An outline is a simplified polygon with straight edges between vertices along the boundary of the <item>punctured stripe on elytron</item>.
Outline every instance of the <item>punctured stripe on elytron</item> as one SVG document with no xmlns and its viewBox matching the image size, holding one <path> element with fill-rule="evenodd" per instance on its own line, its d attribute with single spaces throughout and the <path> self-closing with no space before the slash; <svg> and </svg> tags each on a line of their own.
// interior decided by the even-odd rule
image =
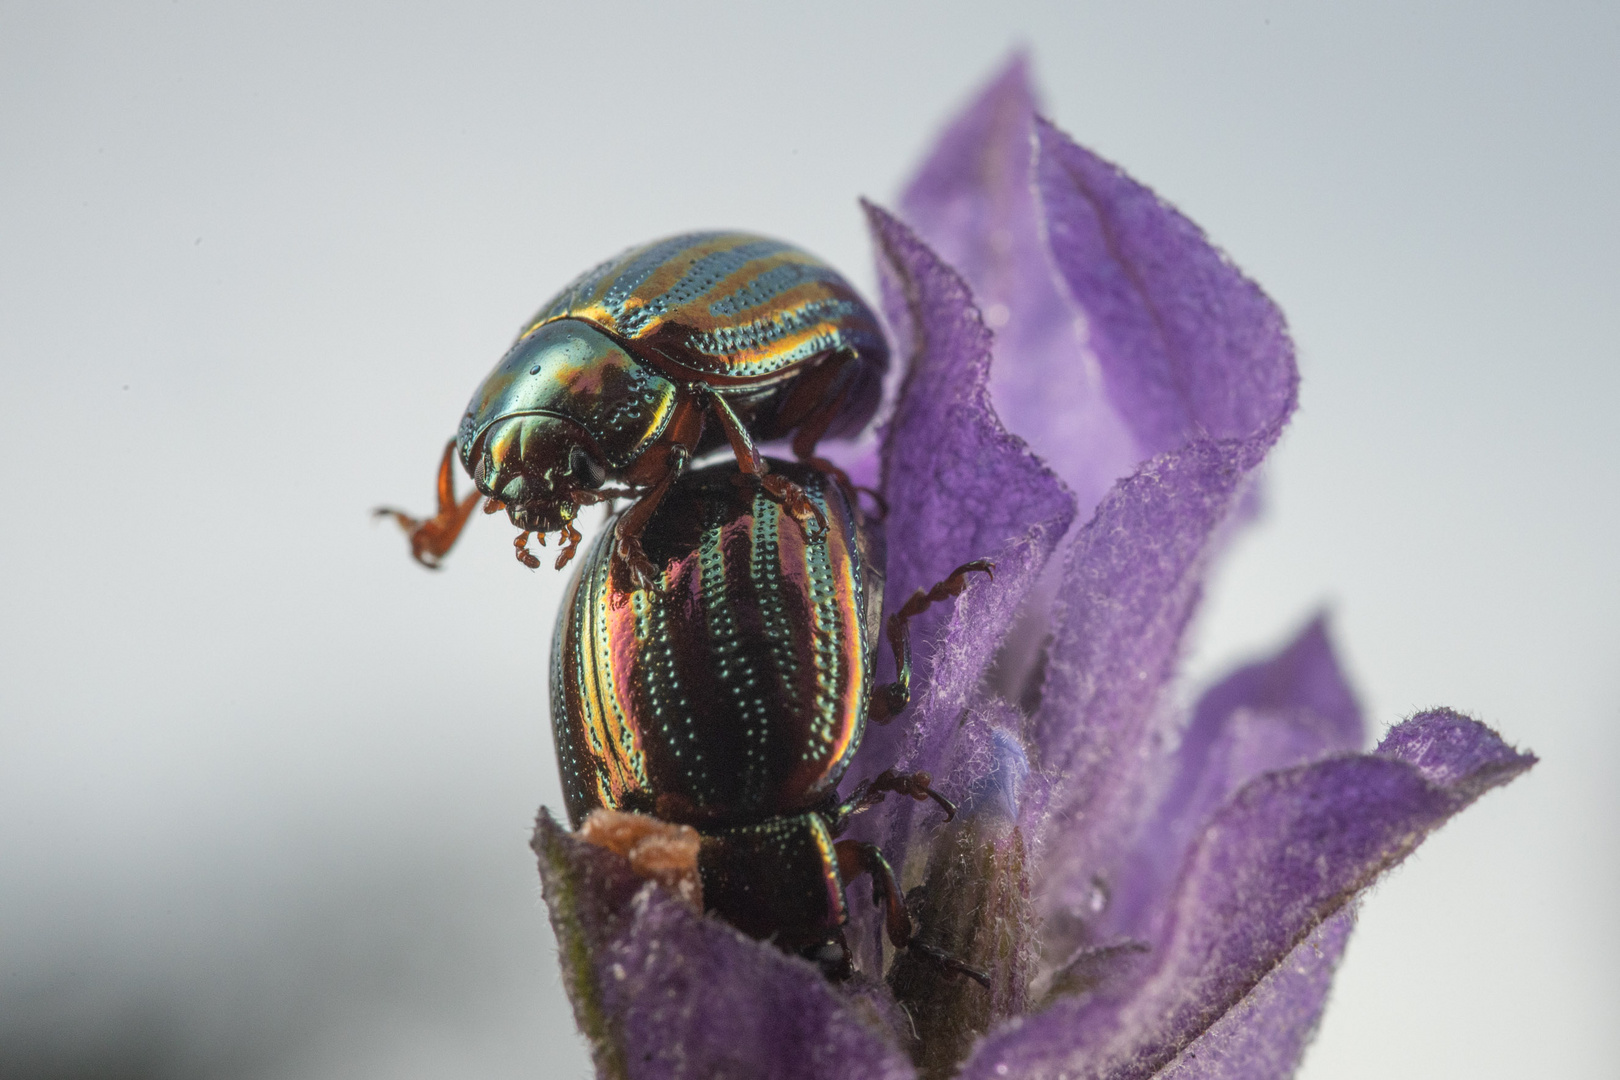
<svg viewBox="0 0 1620 1080">
<path fill-rule="evenodd" d="M 639 536 L 686 462 L 729 443 L 742 471 L 751 475 L 801 523 L 815 514 L 796 483 L 769 469 L 754 443 L 791 436 L 794 456 L 812 462 L 821 437 L 858 435 L 878 407 L 889 353 L 876 315 L 839 274 L 820 260 L 783 242 L 740 233 L 705 232 L 680 235 L 632 249 L 584 274 L 539 310 L 474 394 L 439 468 L 437 515 L 424 521 L 384 507 L 410 535 L 413 556 L 431 568 L 449 551 L 481 494 L 488 513 L 503 508 L 522 533 L 515 542 L 518 558 L 533 568 L 539 561 L 526 547 L 529 534 L 561 531 L 564 545 L 556 566 L 567 564 L 581 538 L 572 523 L 580 507 L 620 496 L 636 500 L 615 524 L 615 556 L 645 581 L 655 569 L 643 556 Z M 457 500 L 451 473 L 453 455 L 473 478 L 478 492 Z"/>
<path fill-rule="evenodd" d="M 872 874 L 874 903 L 883 905 L 888 937 L 981 980 L 984 976 L 918 942 L 892 872 L 877 845 L 837 838 L 851 817 L 892 791 L 955 809 L 932 788 L 928 774 L 886 772 L 859 785 L 847 800 L 836 791 L 869 721 L 886 722 L 907 705 L 911 670 L 907 621 L 932 603 L 961 593 L 969 571 L 992 572 L 988 562 L 968 563 L 931 590 L 920 590 L 887 623 L 898 671 L 895 683 L 874 687 L 875 656 L 882 628 L 883 564 L 881 525 L 866 521 L 841 482 L 814 467 L 774 462 L 771 467 L 800 486 L 817 519 L 803 529 L 758 484 L 742 483 L 732 463 L 687 473 L 669 490 L 644 533 L 645 554 L 657 570 L 655 588 L 642 589 L 611 554 L 612 532 L 604 531 L 585 556 L 565 596 L 553 638 L 551 684 L 553 728 L 568 819 L 576 830 L 597 809 L 637 812 L 696 828 L 702 837 L 698 858 L 705 907 L 745 932 L 815 961 L 833 979 L 850 974 L 844 883 L 862 872 Z"/>
</svg>

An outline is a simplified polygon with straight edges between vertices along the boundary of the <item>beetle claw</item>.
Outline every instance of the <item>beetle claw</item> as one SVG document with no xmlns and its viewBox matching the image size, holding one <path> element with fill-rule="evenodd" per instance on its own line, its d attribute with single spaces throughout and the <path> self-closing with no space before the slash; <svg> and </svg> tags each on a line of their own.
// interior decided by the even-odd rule
<svg viewBox="0 0 1620 1080">
<path fill-rule="evenodd" d="M 374 517 L 391 516 L 408 535 L 412 555 L 420 564 L 430 569 L 439 569 L 440 562 L 454 544 L 478 499 L 476 490 L 460 500 L 455 497 L 452 465 L 454 458 L 455 442 L 451 441 L 443 451 L 437 481 L 437 513 L 429 519 L 418 519 L 400 510 L 384 507 L 375 509 Z"/>
<path fill-rule="evenodd" d="M 764 489 L 788 511 L 808 536 L 807 522 L 813 518 L 818 524 L 823 533 L 829 526 L 822 511 L 810 500 L 801 486 L 781 474 L 769 473 L 759 478 Z"/>
<path fill-rule="evenodd" d="M 614 561 L 618 566 L 622 566 L 634 588 L 645 591 L 657 591 L 660 576 L 657 568 L 646 556 L 638 540 L 633 537 L 619 537 L 614 550 Z"/>
</svg>

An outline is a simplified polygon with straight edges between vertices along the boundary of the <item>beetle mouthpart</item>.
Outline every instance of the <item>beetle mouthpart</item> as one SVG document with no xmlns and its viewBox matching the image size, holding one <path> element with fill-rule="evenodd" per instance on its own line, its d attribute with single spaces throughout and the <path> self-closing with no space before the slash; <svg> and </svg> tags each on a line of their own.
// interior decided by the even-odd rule
<svg viewBox="0 0 1620 1080">
<path fill-rule="evenodd" d="M 572 501 L 543 499 L 521 503 L 507 502 L 506 507 L 511 523 L 521 530 L 543 534 L 563 530 L 576 515 L 579 508 Z"/>
</svg>

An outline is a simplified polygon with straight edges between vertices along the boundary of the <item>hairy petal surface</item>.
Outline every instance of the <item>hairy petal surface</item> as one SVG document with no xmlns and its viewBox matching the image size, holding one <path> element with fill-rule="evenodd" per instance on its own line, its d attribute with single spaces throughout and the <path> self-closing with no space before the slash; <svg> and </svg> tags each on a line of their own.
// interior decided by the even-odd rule
<svg viewBox="0 0 1620 1080">
<path fill-rule="evenodd" d="M 1047 905 L 1056 912 L 1090 907 L 1098 878 L 1111 877 L 1137 827 L 1147 791 L 1148 768 L 1156 754 L 1160 700 L 1179 654 L 1184 628 L 1201 593 L 1201 582 L 1224 525 L 1241 496 L 1245 480 L 1276 436 L 1269 430 L 1248 440 L 1199 441 L 1154 459 L 1111 492 L 1069 550 L 1040 708 L 1033 722 L 1033 741 L 1039 752 L 1038 766 L 1062 782 L 1048 831 L 1056 835 L 1043 874 Z"/>
<path fill-rule="evenodd" d="M 1129 979 L 1057 1002 L 1042 1014 L 1006 1025 L 983 1041 L 962 1071 L 963 1078 L 1068 1076 L 1072 1080 L 1130 1080 L 1153 1076 L 1217 1026 L 1236 1007 L 1253 1007 L 1253 994 L 1324 921 L 1344 909 L 1353 896 L 1413 850 L 1427 834 L 1490 788 L 1507 782 L 1536 760 L 1509 747 L 1485 726 L 1448 710 L 1436 710 L 1399 725 L 1372 755 L 1343 755 L 1252 779 L 1212 820 L 1189 853 L 1169 907 L 1149 937 L 1149 961 Z M 1314 1008 L 1293 1010 L 1314 1024 Z M 1270 1042 L 1257 1039 L 1256 1049 L 1270 1054 Z"/>
<path fill-rule="evenodd" d="M 907 1057 L 894 1044 L 875 996 L 836 991 L 811 965 L 743 935 L 717 919 L 701 917 L 654 884 L 637 879 L 624 858 L 574 838 L 542 811 L 533 837 L 546 900 L 559 942 L 564 981 L 601 1077 L 641 1080 L 779 1080 L 836 1080 L 847 1077 L 906 1080 L 916 1075 Z"/>
<path fill-rule="evenodd" d="M 1318 616 L 1275 656 L 1241 667 L 1208 690 L 1198 702 L 1178 747 L 1158 766 L 1163 778 L 1157 801 L 1120 872 L 1109 882 L 1110 906 L 1093 922 L 1094 932 L 1105 939 L 1141 937 L 1145 921 L 1163 900 L 1190 843 L 1215 811 L 1245 783 L 1264 772 L 1306 763 L 1329 754 L 1361 750 L 1366 739 L 1362 714 L 1329 642 L 1325 617 Z"/>
<path fill-rule="evenodd" d="M 854 782 L 895 766 L 951 777 L 959 715 L 980 683 L 1025 596 L 1074 516 L 1074 502 L 1060 480 L 999 422 L 986 390 L 991 364 L 991 341 L 966 283 L 903 224 L 876 207 L 867 206 L 869 220 L 879 250 L 886 311 L 901 340 L 910 344 L 910 364 L 884 438 L 883 488 L 888 505 L 886 611 L 895 612 L 917 588 L 928 589 L 969 560 L 988 558 L 996 563 L 994 582 L 975 574 L 961 598 L 938 606 L 910 622 L 915 661 L 912 705 L 888 728 L 870 726 L 849 774 Z M 904 862 L 912 818 L 934 812 L 908 800 L 892 798 L 862 821 L 861 831 L 878 837 L 898 869 Z"/>
<path fill-rule="evenodd" d="M 1100 882 L 1116 877 L 1126 844 L 1140 826 L 1157 758 L 1161 700 L 1210 560 L 1245 506 L 1252 473 L 1276 439 L 1296 404 L 1298 377 L 1282 315 L 1190 222 L 1144 187 L 1042 121 L 1036 121 L 1036 182 L 1052 256 L 1069 294 L 1083 311 L 1110 395 L 1143 448 L 1156 456 L 1110 491 L 1071 548 L 1058 602 L 1046 681 L 1033 729 L 1042 767 L 1063 783 L 1053 827 L 1065 835 L 1046 871 L 1047 902 L 1058 912 L 1089 904 Z"/>
<path fill-rule="evenodd" d="M 1243 999 L 1190 1044 L 1156 1076 L 1168 1080 L 1285 1080 L 1293 1075 L 1320 1021 L 1334 973 L 1354 924 L 1353 906 L 1348 906 L 1326 920 L 1302 942 Z"/>
<path fill-rule="evenodd" d="M 1270 427 L 1293 410 L 1299 381 L 1283 316 L 1272 301 L 1213 245 L 1196 225 L 1114 165 L 1076 144 L 1049 122 L 1037 120 L 1037 184 L 1053 258 L 1069 291 L 1086 316 L 1088 340 L 1099 360 L 1110 395 L 1147 456 L 1168 452 L 1194 438 L 1243 438 Z"/>
<path fill-rule="evenodd" d="M 1035 98 L 1025 58 L 1018 56 L 947 127 L 902 196 L 900 208 L 905 220 L 968 281 L 996 336 L 997 363 L 990 374 L 991 394 L 1008 427 L 1022 435 L 1074 490 L 1082 513 L 1088 515 L 1112 483 L 1148 457 L 1105 393 L 1102 369 L 1083 332 L 1089 323 L 1055 272 L 1035 187 Z"/>
</svg>

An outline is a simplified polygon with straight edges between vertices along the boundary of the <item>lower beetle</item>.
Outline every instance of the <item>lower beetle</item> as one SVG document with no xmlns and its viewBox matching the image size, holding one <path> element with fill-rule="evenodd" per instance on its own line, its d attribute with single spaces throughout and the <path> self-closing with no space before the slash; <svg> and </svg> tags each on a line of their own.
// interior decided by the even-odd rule
<svg viewBox="0 0 1620 1080">
<path fill-rule="evenodd" d="M 656 570 L 655 588 L 641 588 L 614 555 L 611 529 L 591 546 L 567 591 L 553 638 L 550 705 L 567 815 L 576 830 L 596 810 L 637 812 L 696 829 L 701 838 L 697 858 L 705 906 L 745 932 L 815 961 L 832 979 L 850 975 L 844 883 L 868 872 L 892 944 L 935 956 L 950 969 L 984 980 L 982 975 L 914 940 L 911 922 L 890 866 L 876 845 L 838 837 L 852 816 L 892 792 L 937 802 L 949 817 L 956 811 L 923 773 L 884 772 L 841 801 L 837 789 L 869 721 L 886 722 L 907 704 L 911 671 L 908 621 L 933 603 L 961 593 L 970 572 L 994 572 L 987 561 L 967 563 L 929 591 L 919 590 L 886 624 L 898 671 L 895 683 L 874 687 L 875 657 L 882 624 L 882 529 L 866 521 L 843 483 L 810 466 L 771 462 L 771 467 L 798 484 L 816 511 L 816 523 L 801 529 L 778 503 L 730 464 L 690 472 L 671 487 L 643 535 L 646 554 Z"/>
<path fill-rule="evenodd" d="M 580 277 L 540 309 L 471 398 L 452 447 L 492 512 L 504 508 L 521 534 L 515 543 L 519 559 L 534 568 L 539 562 L 525 547 L 530 533 L 561 532 L 566 543 L 557 568 L 569 561 L 581 537 L 572 523 L 580 507 L 627 494 L 636 501 L 615 523 L 616 554 L 642 580 L 656 572 L 642 552 L 640 536 L 663 497 L 690 460 L 729 444 L 740 466 L 803 522 L 815 512 L 797 483 L 766 465 L 754 441 L 792 437 L 795 456 L 833 469 L 814 454 L 821 437 L 859 434 L 878 407 L 889 354 L 876 315 L 838 273 L 815 257 L 779 241 L 741 233 L 706 232 L 680 235 L 629 250 Z M 413 555 L 434 567 L 458 535 L 478 496 L 453 498 L 450 449 L 440 467 L 438 514 L 424 521 L 384 508 L 410 535 Z"/>
</svg>

